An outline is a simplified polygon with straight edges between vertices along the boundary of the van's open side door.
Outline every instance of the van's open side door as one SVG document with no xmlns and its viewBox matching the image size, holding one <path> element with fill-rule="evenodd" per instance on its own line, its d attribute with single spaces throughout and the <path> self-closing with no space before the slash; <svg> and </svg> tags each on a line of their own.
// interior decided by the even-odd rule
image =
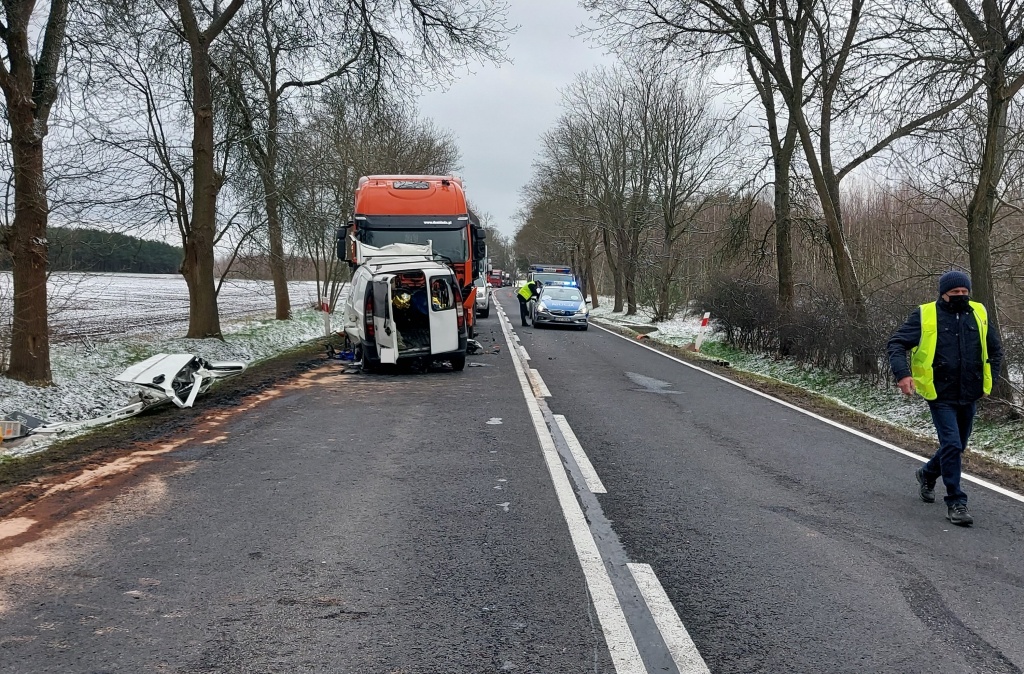
<svg viewBox="0 0 1024 674">
<path fill-rule="evenodd" d="M 398 351 L 397 346 L 397 330 L 393 316 L 392 305 L 391 276 L 386 276 L 379 280 L 372 281 L 373 303 L 373 320 L 377 351 L 381 363 L 393 364 L 397 362 Z"/>
<path fill-rule="evenodd" d="M 457 351 L 459 347 L 457 307 L 459 296 L 456 291 L 455 280 L 451 273 L 446 271 L 437 271 L 432 273 L 428 273 L 427 280 L 430 297 L 429 321 L 431 353 L 436 354 L 447 353 Z"/>
</svg>

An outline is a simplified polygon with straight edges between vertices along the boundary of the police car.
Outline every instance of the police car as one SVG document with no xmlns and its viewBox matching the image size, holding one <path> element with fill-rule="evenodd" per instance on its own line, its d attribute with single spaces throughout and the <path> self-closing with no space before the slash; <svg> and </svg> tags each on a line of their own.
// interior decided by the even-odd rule
<svg viewBox="0 0 1024 674">
<path fill-rule="evenodd" d="M 546 286 L 550 284 L 555 285 L 566 285 L 577 286 L 576 280 L 570 267 L 562 265 L 530 265 L 527 280 L 534 280 L 539 281 Z"/>
<path fill-rule="evenodd" d="M 561 325 L 573 327 L 582 330 L 587 330 L 588 324 L 589 310 L 581 292 L 575 283 L 563 283 L 551 282 L 544 284 L 532 310 L 532 320 L 535 327 L 552 325 L 557 326 Z"/>
</svg>

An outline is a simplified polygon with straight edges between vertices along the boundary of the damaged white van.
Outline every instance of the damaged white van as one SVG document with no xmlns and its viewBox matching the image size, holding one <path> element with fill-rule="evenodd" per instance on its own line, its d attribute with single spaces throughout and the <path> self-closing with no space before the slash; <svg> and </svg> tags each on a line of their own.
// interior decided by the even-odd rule
<svg viewBox="0 0 1024 674">
<path fill-rule="evenodd" d="M 425 362 L 449 361 L 453 370 L 460 371 L 465 367 L 468 332 L 461 293 L 454 270 L 433 254 L 430 245 L 392 244 L 378 248 L 357 242 L 357 260 L 360 264 L 353 273 L 350 292 L 344 308 L 344 331 L 361 356 L 363 371 L 373 371 L 383 364 L 394 364 L 415 359 Z"/>
</svg>

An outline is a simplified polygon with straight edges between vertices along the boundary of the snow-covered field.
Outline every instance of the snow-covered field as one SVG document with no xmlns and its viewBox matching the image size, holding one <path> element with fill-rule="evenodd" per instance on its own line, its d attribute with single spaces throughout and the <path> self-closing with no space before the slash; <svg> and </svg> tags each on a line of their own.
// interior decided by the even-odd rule
<svg viewBox="0 0 1024 674">
<path fill-rule="evenodd" d="M 877 386 L 853 376 L 844 376 L 822 369 L 801 366 L 791 361 L 738 351 L 724 344 L 723 335 L 712 333 L 706 336 L 700 352 L 728 360 L 733 368 L 755 373 L 802 387 L 877 419 L 909 430 L 921 436 L 934 439 L 935 434 L 926 403 L 920 397 L 906 398 L 893 386 Z M 591 312 L 592 317 L 610 323 L 632 328 L 657 328 L 647 336 L 654 341 L 675 346 L 684 346 L 692 343 L 699 330 L 700 316 L 679 317 L 653 325 L 648 313 L 630 317 L 611 311 L 612 297 L 599 297 L 600 307 Z M 1017 422 L 995 423 L 977 419 L 971 441 L 971 448 L 1010 465 L 1024 466 L 1024 424 Z"/>
<path fill-rule="evenodd" d="M 208 360 L 237 360 L 252 364 L 324 334 L 323 314 L 309 307 L 315 304 L 316 288 L 314 283 L 298 282 L 289 284 L 294 318 L 289 321 L 273 321 L 274 301 L 270 282 L 236 281 L 222 288 L 219 303 L 224 341 L 183 339 L 188 323 L 187 289 L 181 276 L 157 275 L 76 275 L 65 275 L 52 281 L 52 324 L 55 333 L 50 352 L 55 385 L 44 388 L 28 386 L 0 376 L 0 418 L 16 410 L 50 421 L 72 421 L 94 417 L 125 405 L 135 390 L 111 380 L 128 366 L 157 353 L 194 353 Z M 10 274 L 0 274 L 0 320 L 9 325 L 11 310 L 4 283 L 10 284 Z"/>
<path fill-rule="evenodd" d="M 116 335 L 138 335 L 152 332 L 171 333 L 178 331 L 184 334 L 188 319 L 188 291 L 183 278 L 179 275 L 107 274 L 64 273 L 53 273 L 48 281 L 49 317 L 54 343 L 81 340 L 105 340 Z M 225 281 L 218 297 L 221 323 L 274 311 L 273 287 L 269 282 L 237 279 Z M 311 282 L 290 283 L 292 305 L 297 308 L 315 305 L 317 287 Z M 8 324 L 12 309 L 11 272 L 0 272 L 0 324 Z"/>
</svg>

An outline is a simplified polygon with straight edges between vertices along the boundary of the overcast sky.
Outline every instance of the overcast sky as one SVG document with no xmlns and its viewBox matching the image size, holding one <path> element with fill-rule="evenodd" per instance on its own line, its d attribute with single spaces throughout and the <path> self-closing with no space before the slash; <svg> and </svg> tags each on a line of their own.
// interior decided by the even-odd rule
<svg viewBox="0 0 1024 674">
<path fill-rule="evenodd" d="M 504 234 L 511 235 L 518 225 L 515 214 L 519 206 L 520 188 L 529 180 L 533 162 L 539 150 L 541 134 L 553 126 L 560 114 L 560 90 L 570 83 L 577 74 L 599 63 L 611 63 L 613 59 L 574 35 L 589 17 L 573 0 L 511 0 L 508 23 L 520 26 L 509 42 L 508 55 L 512 62 L 500 66 L 476 66 L 473 73 L 464 75 L 448 90 L 427 93 L 419 99 L 420 114 L 454 133 L 462 154 L 462 172 L 468 197 L 480 210 L 493 215 L 493 224 Z"/>
</svg>

